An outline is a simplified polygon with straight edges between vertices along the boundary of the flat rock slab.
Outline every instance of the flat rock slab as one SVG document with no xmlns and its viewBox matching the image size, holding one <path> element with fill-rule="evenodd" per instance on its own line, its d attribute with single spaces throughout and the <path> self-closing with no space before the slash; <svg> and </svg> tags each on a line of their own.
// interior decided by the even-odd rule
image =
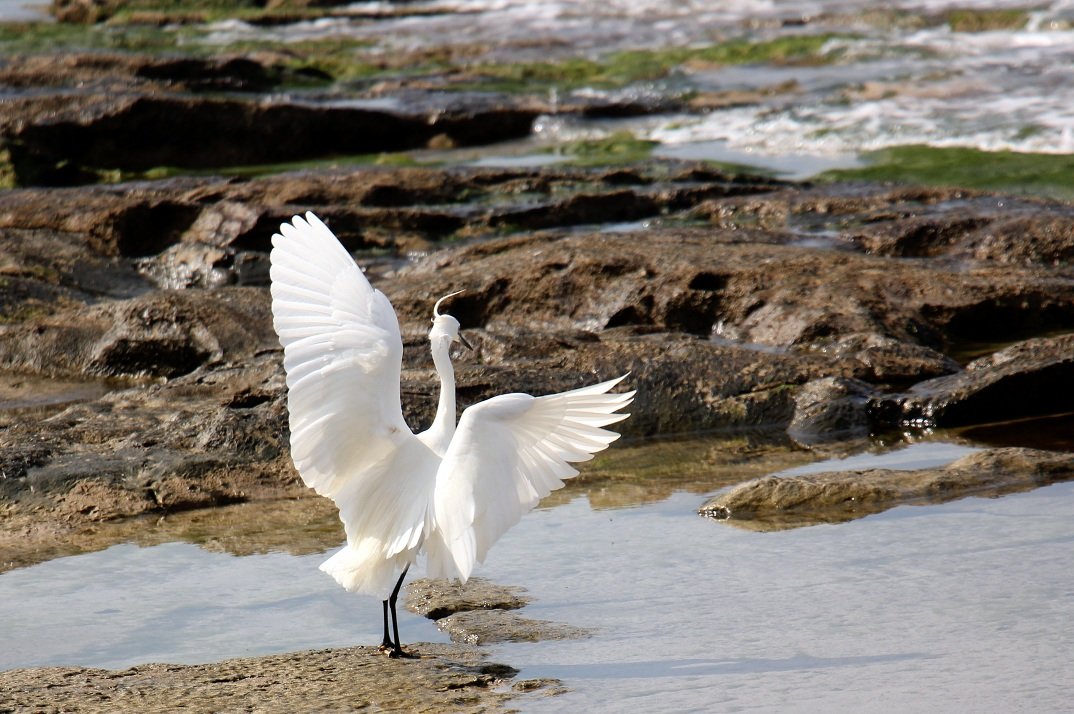
<svg viewBox="0 0 1074 714">
<path fill-rule="evenodd" d="M 410 611 L 433 620 L 439 620 L 455 613 L 477 610 L 497 610 L 502 611 L 522 608 L 531 601 L 524 594 L 526 589 L 516 586 L 507 586 L 494 583 L 483 578 L 476 577 L 471 579 L 464 585 L 455 580 L 425 578 L 413 581 L 406 586 L 407 591 L 406 606 Z"/>
<path fill-rule="evenodd" d="M 590 636 L 592 630 L 550 621 L 530 619 L 505 610 L 475 610 L 464 612 L 459 612 L 437 620 L 437 627 L 448 634 L 455 643 L 475 645 L 503 642 L 534 642 L 546 640 L 579 639 Z"/>
<path fill-rule="evenodd" d="M 0 672 L 0 711 L 83 712 L 135 712 L 314 711 L 497 712 L 519 692 L 540 691 L 559 682 L 531 681 L 517 683 L 513 689 L 499 686 L 515 677 L 516 669 L 488 662 L 479 650 L 465 646 L 422 643 L 413 646 L 421 654 L 419 659 L 392 660 L 371 646 L 299 652 L 194 665 L 147 664 L 120 671 L 80 668 L 34 668 Z"/>
<path fill-rule="evenodd" d="M 767 476 L 742 483 L 710 499 L 699 509 L 700 513 L 749 530 L 780 530 L 824 523 L 846 522 L 901 505 L 921 505 L 941 503 L 970 496 L 993 497 L 1031 489 L 1074 478 L 1074 454 L 1019 448 L 999 448 L 973 453 L 940 468 L 913 470 L 878 469 L 821 473 L 799 476 Z"/>
</svg>

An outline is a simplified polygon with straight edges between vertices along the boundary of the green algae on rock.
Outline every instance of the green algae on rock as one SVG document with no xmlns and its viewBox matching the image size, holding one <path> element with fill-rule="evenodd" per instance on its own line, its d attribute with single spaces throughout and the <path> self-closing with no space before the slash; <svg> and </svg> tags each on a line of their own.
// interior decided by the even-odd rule
<svg viewBox="0 0 1074 714">
<path fill-rule="evenodd" d="M 993 9 L 958 8 L 948 10 L 941 15 L 953 32 L 986 32 L 1000 30 L 1012 30 L 1024 27 L 1030 19 L 1029 10 L 1018 8 L 999 8 Z"/>
<path fill-rule="evenodd" d="M 554 147 L 550 151 L 570 158 L 570 164 L 582 166 L 596 166 L 637 163 L 648 159 L 652 151 L 658 145 L 655 141 L 639 139 L 629 132 L 621 131 L 599 139 L 584 139 Z"/>
<path fill-rule="evenodd" d="M 901 183 L 997 190 L 1067 199 L 1074 197 L 1074 158 L 1068 154 L 1053 154 L 1006 151 L 986 151 L 970 148 L 912 145 L 887 148 L 868 153 L 863 157 L 869 164 L 863 168 L 830 170 L 818 176 L 816 180 L 831 181 L 893 181 Z"/>
<path fill-rule="evenodd" d="M 688 47 L 619 51 L 597 59 L 578 57 L 554 61 L 503 63 L 471 66 L 466 70 L 489 86 L 503 90 L 530 91 L 542 87 L 555 87 L 562 90 L 586 86 L 615 87 L 665 78 L 676 68 L 689 63 L 719 65 L 761 62 L 782 63 L 810 63 L 821 64 L 834 61 L 838 54 L 825 51 L 829 41 L 840 36 L 824 34 L 803 34 L 767 40 L 735 39 L 699 48 Z"/>
</svg>

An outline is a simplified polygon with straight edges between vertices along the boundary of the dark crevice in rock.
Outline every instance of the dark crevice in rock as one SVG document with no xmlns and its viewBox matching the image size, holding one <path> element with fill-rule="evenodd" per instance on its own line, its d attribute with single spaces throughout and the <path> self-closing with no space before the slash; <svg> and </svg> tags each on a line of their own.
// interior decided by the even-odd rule
<svg viewBox="0 0 1074 714">
<path fill-rule="evenodd" d="M 645 295 L 635 304 L 625 306 L 610 316 L 603 327 L 608 328 L 619 327 L 629 325 L 646 325 L 652 323 L 651 312 L 655 301 L 651 295 Z"/>
<path fill-rule="evenodd" d="M 1046 334 L 1061 329 L 1074 329 L 1074 314 L 1064 302 L 1058 301 L 1053 293 L 1046 293 L 1035 290 L 1026 290 L 1013 295 L 996 297 L 964 306 L 954 310 L 926 307 L 924 314 L 944 328 L 953 342 L 962 341 L 988 341 L 996 343 Z"/>
<path fill-rule="evenodd" d="M 148 204 L 132 206 L 115 217 L 112 224 L 112 230 L 116 235 L 116 245 L 121 256 L 136 257 L 155 255 L 177 242 L 183 232 L 189 228 L 200 212 L 196 207 L 183 203 L 168 201 L 162 201 Z"/>
<path fill-rule="evenodd" d="M 701 272 L 694 276 L 689 283 L 688 287 L 693 290 L 697 290 L 713 292 L 718 292 L 724 290 L 728 282 L 728 276 L 705 272 Z"/>
</svg>

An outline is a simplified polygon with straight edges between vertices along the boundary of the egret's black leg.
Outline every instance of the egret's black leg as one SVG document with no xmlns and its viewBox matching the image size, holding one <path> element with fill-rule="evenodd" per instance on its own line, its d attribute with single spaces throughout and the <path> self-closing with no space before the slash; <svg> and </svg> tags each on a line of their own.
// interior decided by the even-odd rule
<svg viewBox="0 0 1074 714">
<path fill-rule="evenodd" d="M 394 638 L 394 645 L 389 655 L 394 658 L 404 657 L 411 658 L 417 656 L 403 651 L 401 645 L 398 627 L 398 620 L 396 607 L 399 591 L 410 566 L 406 566 L 401 574 L 387 602 L 387 606 L 390 610 L 392 619 Z"/>
<path fill-rule="evenodd" d="M 393 650 L 395 646 L 389 634 L 389 602 L 386 598 L 383 602 L 384 634 L 380 648 L 385 651 Z"/>
</svg>

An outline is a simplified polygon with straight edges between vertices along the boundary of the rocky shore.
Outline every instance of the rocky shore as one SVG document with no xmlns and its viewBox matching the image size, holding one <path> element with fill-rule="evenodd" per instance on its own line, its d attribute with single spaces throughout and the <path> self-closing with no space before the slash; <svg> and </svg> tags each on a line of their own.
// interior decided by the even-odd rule
<svg viewBox="0 0 1074 714">
<path fill-rule="evenodd" d="M 639 393 L 633 417 L 622 426 L 627 438 L 746 427 L 784 430 L 806 447 L 898 430 L 969 425 L 1064 412 L 1074 373 L 1068 331 L 1074 318 L 1074 284 L 1064 260 L 1074 241 L 1074 215 L 1066 204 L 941 189 L 786 185 L 690 165 L 652 163 L 628 169 L 494 169 L 373 168 L 351 171 L 309 171 L 251 180 L 200 178 L 63 189 L 25 188 L 5 193 L 0 214 L 4 251 L 0 356 L 10 406 L 0 436 L 7 568 L 35 560 L 33 543 L 98 521 L 304 493 L 287 459 L 284 381 L 269 312 L 266 265 L 270 234 L 286 217 L 312 209 L 327 220 L 394 303 L 405 332 L 404 405 L 415 429 L 430 422 L 437 391 L 424 337 L 431 302 L 448 291 L 466 289 L 451 307 L 476 350 L 456 356 L 461 406 L 503 391 L 549 392 L 628 372 Z M 38 397 L 42 383 L 63 384 Z"/>
</svg>

